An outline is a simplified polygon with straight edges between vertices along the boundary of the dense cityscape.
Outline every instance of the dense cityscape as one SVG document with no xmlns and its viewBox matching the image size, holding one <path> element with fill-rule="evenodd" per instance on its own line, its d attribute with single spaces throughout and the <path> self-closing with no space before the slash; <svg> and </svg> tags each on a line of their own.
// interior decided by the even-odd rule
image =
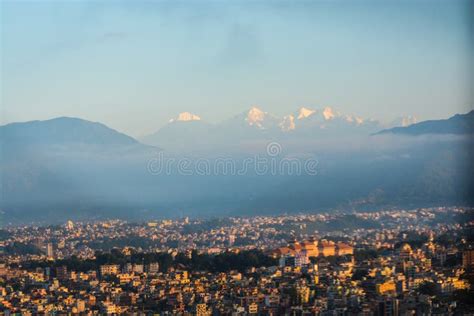
<svg viewBox="0 0 474 316">
<path fill-rule="evenodd" d="M 0 1 L 0 316 L 136 315 L 221 316 L 474 316 L 474 0 L 253 0 L 100 0 L 86 1 L 58 0 Z"/>
<path fill-rule="evenodd" d="M 69 222 L 56 226 L 6 226 L 1 230 L 0 297 L 0 310 L 4 315 L 63 314 L 106 314 L 265 315 L 449 315 L 473 313 L 474 249 L 472 245 L 473 210 L 464 208 L 427 208 L 411 210 L 398 210 L 358 213 L 307 214 L 232 218 L 161 220 L 139 223 L 114 220 L 95 222 Z"/>
</svg>

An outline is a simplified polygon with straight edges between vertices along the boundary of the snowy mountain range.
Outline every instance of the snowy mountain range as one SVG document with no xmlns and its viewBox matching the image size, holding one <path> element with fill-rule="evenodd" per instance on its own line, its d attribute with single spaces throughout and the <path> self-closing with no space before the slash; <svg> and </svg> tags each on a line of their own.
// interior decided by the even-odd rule
<svg viewBox="0 0 474 316">
<path fill-rule="evenodd" d="M 170 119 L 168 124 L 152 134 L 144 137 L 140 140 L 147 144 L 173 149 L 178 147 L 185 148 L 189 146 L 203 143 L 210 144 L 218 144 L 226 142 L 240 142 L 248 140 L 267 139 L 304 139 L 308 138 L 315 139 L 323 137 L 328 138 L 357 135 L 369 135 L 384 129 L 399 126 L 405 127 L 417 121 L 413 116 L 402 117 L 389 124 L 385 124 L 373 119 L 365 119 L 359 116 L 348 114 L 344 114 L 330 107 L 316 108 L 302 107 L 290 114 L 279 117 L 263 110 L 255 105 L 248 110 L 215 125 L 202 120 L 200 116 L 187 112 L 181 113 L 175 118 Z"/>
</svg>

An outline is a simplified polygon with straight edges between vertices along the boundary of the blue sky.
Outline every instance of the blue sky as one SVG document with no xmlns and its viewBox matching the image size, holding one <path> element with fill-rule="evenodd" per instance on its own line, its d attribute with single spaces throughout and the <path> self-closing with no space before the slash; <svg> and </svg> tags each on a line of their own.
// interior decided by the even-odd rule
<svg viewBox="0 0 474 316">
<path fill-rule="evenodd" d="M 254 104 L 277 115 L 285 115 L 301 106 L 314 107 L 332 106 L 342 112 L 385 120 L 412 113 L 421 119 L 441 118 L 472 109 L 472 27 L 472 10 L 466 1 L 356 1 L 146 1 L 5 1 L 1 2 L 1 123 L 66 116 L 74 116 L 101 122 L 136 137 L 155 131 L 179 112 L 190 111 L 211 122 L 217 122 L 244 111 Z"/>
</svg>

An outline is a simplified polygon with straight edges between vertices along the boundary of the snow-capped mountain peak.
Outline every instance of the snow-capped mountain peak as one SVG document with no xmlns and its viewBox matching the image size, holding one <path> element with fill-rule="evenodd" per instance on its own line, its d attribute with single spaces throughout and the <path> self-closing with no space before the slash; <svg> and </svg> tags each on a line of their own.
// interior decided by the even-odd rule
<svg viewBox="0 0 474 316">
<path fill-rule="evenodd" d="M 297 120 L 298 119 L 302 119 L 306 118 L 310 116 L 316 112 L 315 110 L 309 109 L 305 107 L 301 107 L 298 112 Z"/>
<path fill-rule="evenodd" d="M 263 122 L 267 113 L 262 111 L 262 110 L 254 106 L 248 111 L 246 119 L 247 123 L 252 126 L 256 126 L 260 128 L 263 128 L 262 122 Z"/>
<path fill-rule="evenodd" d="M 292 115 L 287 115 L 286 117 L 285 115 L 279 124 L 279 126 L 281 130 L 286 132 L 292 130 L 293 130 L 296 128 L 295 121 L 295 117 Z"/>
<path fill-rule="evenodd" d="M 181 112 L 183 113 L 179 113 L 179 115 L 175 118 L 170 120 L 169 122 L 182 121 L 198 121 L 202 119 L 197 115 L 193 114 L 189 112 Z"/>
<path fill-rule="evenodd" d="M 337 113 L 335 113 L 333 109 L 329 107 L 325 107 L 323 110 L 323 115 L 325 120 L 330 120 L 336 117 Z"/>
</svg>

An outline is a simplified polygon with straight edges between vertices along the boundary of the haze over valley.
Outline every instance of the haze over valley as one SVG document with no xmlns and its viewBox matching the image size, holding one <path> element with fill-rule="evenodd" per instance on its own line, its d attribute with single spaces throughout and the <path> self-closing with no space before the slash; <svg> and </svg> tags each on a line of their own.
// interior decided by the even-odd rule
<svg viewBox="0 0 474 316">
<path fill-rule="evenodd" d="M 472 201 L 472 141 L 474 111 L 443 120 L 414 123 L 401 119 L 396 127 L 337 112 L 329 108 L 314 110 L 304 107 L 290 116 L 279 118 L 252 106 L 248 111 L 217 124 L 206 123 L 195 114 L 183 113 L 153 134 L 139 141 L 104 125 L 76 118 L 63 117 L 50 120 L 8 124 L 0 127 L 2 151 L 2 216 L 4 223 L 71 218 L 99 218 L 120 217 L 136 219 L 170 216 L 214 216 L 337 210 L 341 209 L 368 210 L 382 207 L 387 208 L 447 205 L 470 205 Z M 271 164 L 287 160 L 296 163 L 293 167 L 302 167 L 309 158 L 315 163 L 311 175 L 303 168 L 291 170 L 290 165 L 270 173 Z M 245 159 L 263 159 L 267 171 L 259 172 L 251 162 L 243 173 L 238 173 Z M 169 170 L 154 171 L 159 165 L 169 162 Z M 196 172 L 205 161 L 208 173 Z M 183 171 L 179 161 L 188 161 L 188 169 Z M 269 152 L 269 144 L 275 144 L 277 152 Z M 227 165 L 218 165 L 223 158 Z"/>
</svg>

